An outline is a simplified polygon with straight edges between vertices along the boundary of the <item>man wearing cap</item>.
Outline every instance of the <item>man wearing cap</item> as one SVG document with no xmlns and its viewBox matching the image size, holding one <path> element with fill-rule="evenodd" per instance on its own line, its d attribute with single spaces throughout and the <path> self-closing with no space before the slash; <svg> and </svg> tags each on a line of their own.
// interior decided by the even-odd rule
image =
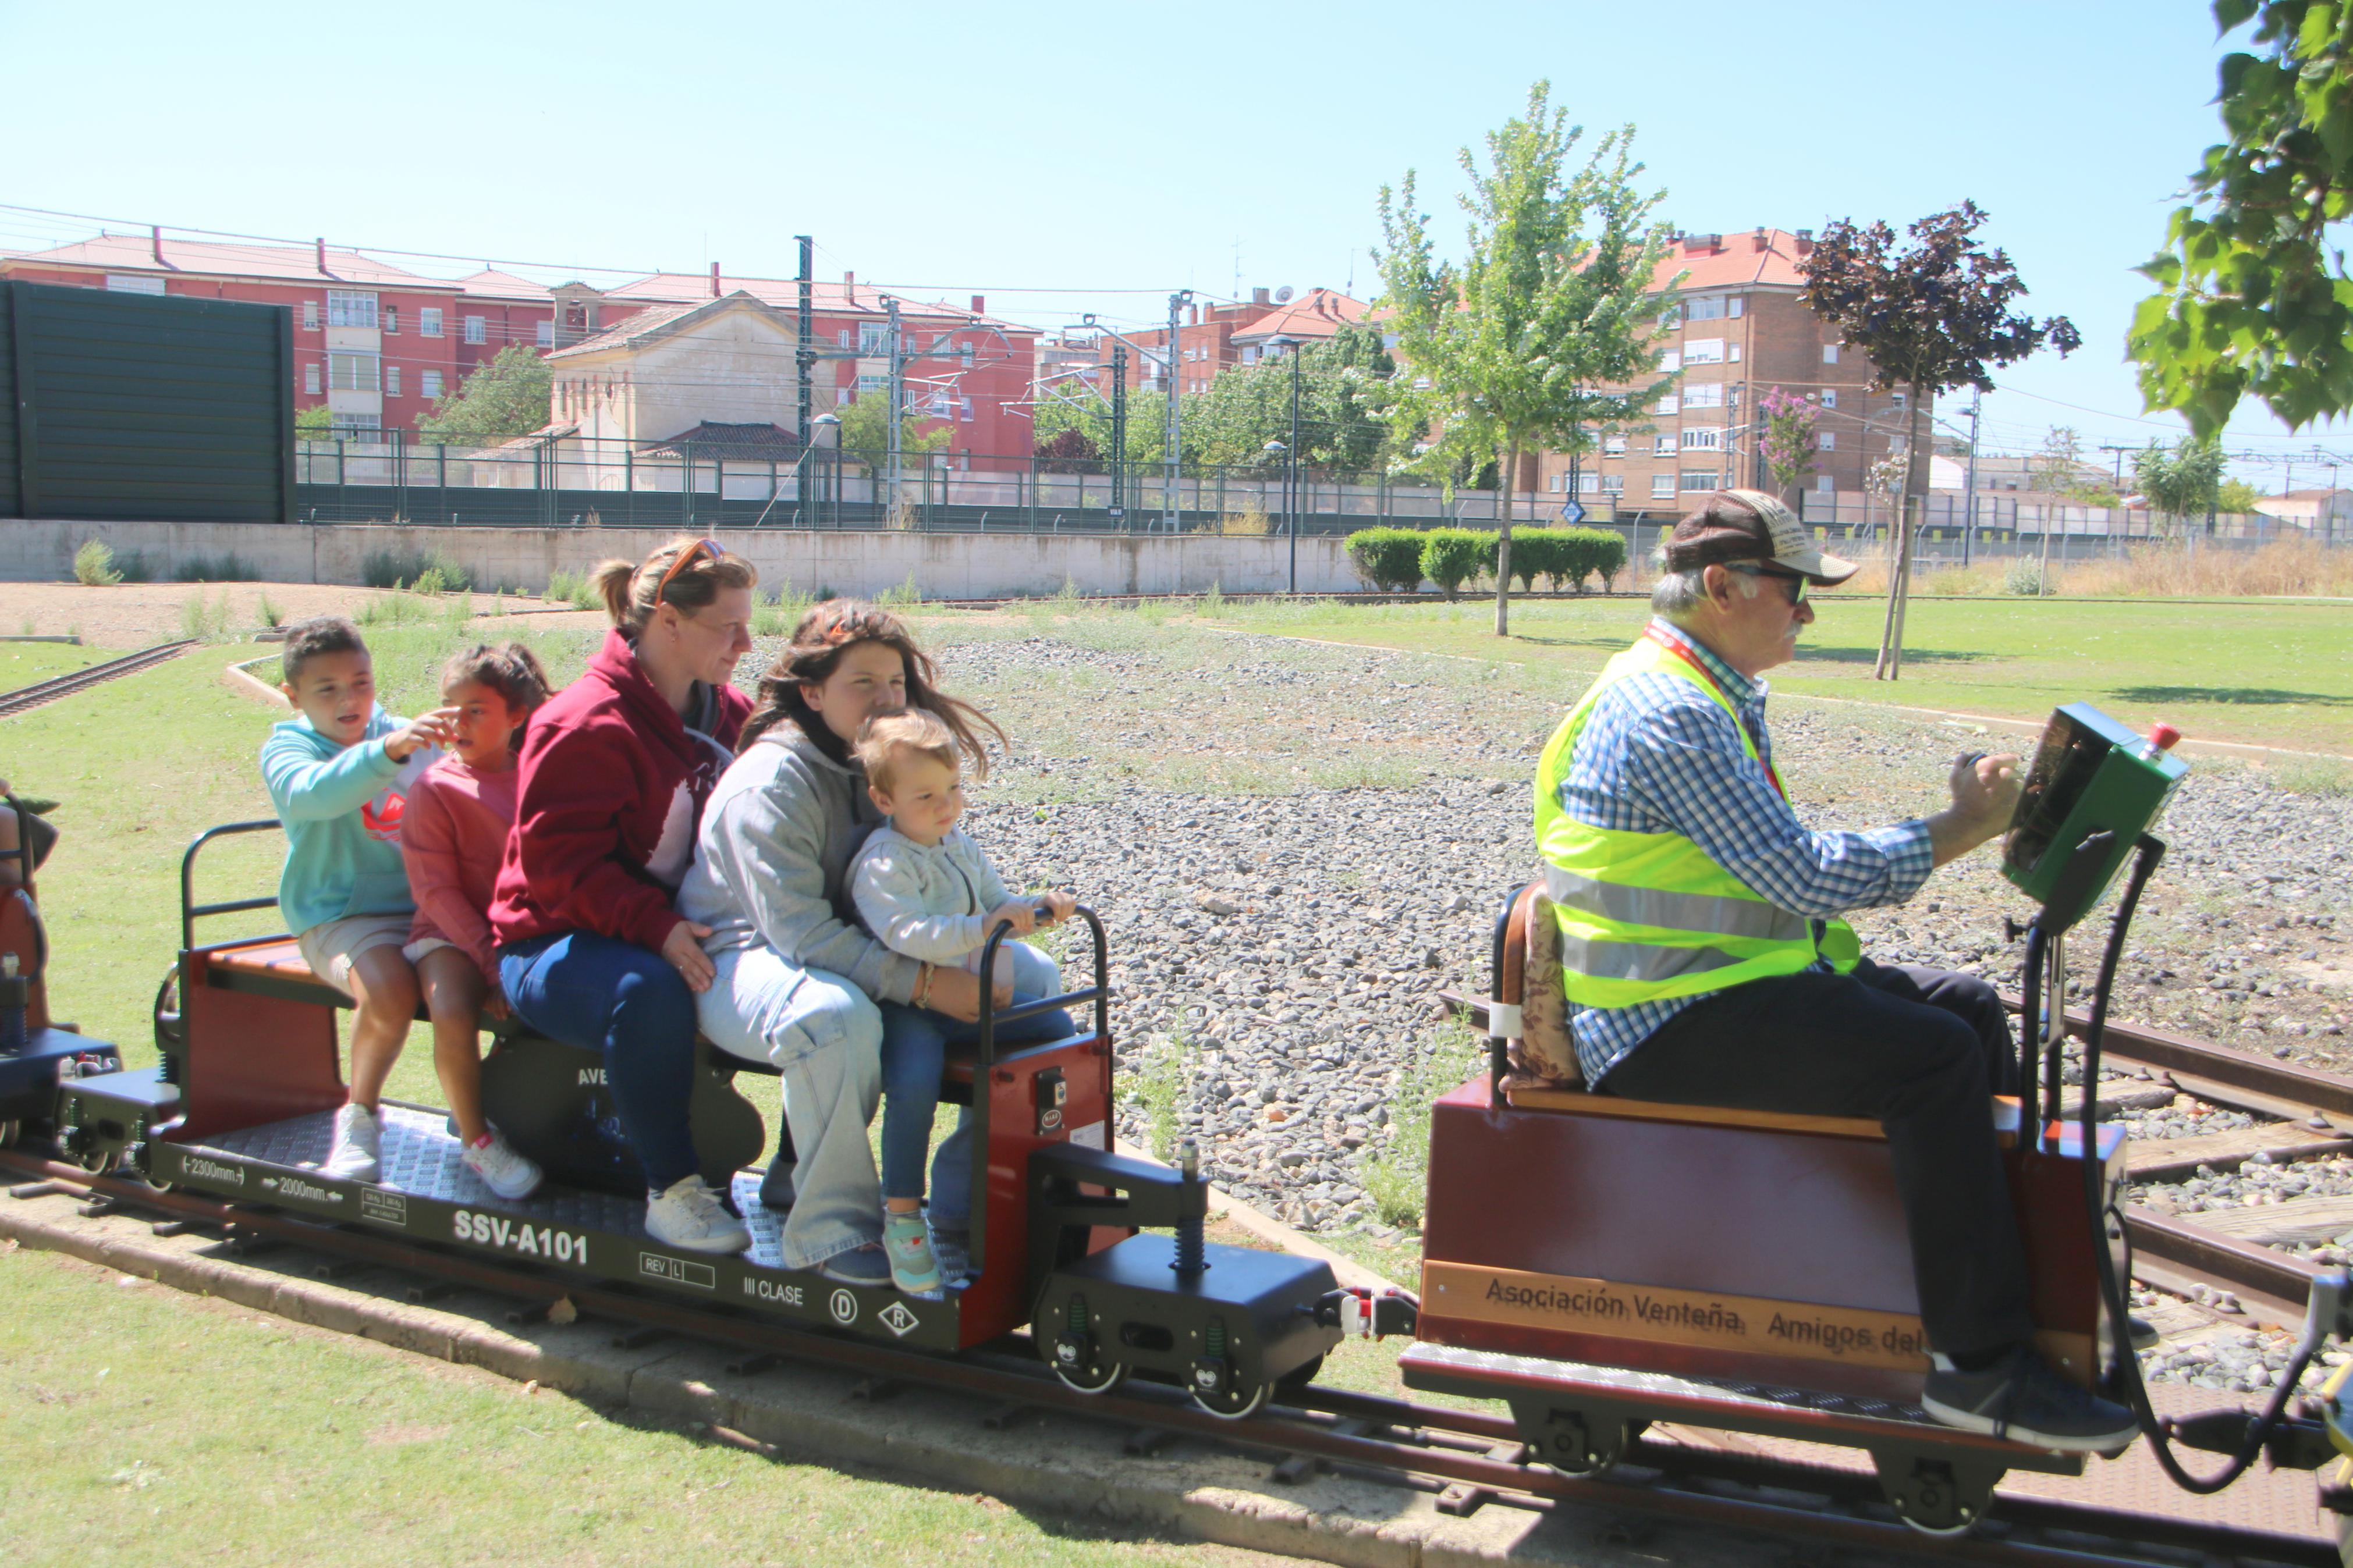
<svg viewBox="0 0 2353 1568">
<path fill-rule="evenodd" d="M 2119 1448 L 2135 1432 L 2128 1412 L 2057 1377 L 2032 1349 L 2023 1255 L 1999 1155 L 1989 1101 L 2016 1076 L 2010 1028 L 1994 989 L 1972 976 L 1871 962 L 1841 913 L 1908 900 L 1932 870 L 2001 834 L 2018 799 L 2017 756 L 1965 756 L 1950 772 L 1951 805 L 1930 816 L 1864 832 L 1810 832 L 1792 809 L 1772 760 L 1762 672 L 1793 658 L 1799 632 L 1814 620 L 1807 587 L 1844 582 L 1858 567 L 1821 552 L 1789 510 L 1762 491 L 1720 491 L 1672 531 L 1642 637 L 1609 662 L 1546 747 L 1535 784 L 1535 830 L 1559 935 L 1571 1040 L 1588 1088 L 1639 1100 L 1878 1119 L 1885 1131 L 1913 1243 L 1917 1297 L 1935 1360 L 1924 1403 L 1934 1416 L 1956 1426 L 2077 1451 Z"/>
</svg>

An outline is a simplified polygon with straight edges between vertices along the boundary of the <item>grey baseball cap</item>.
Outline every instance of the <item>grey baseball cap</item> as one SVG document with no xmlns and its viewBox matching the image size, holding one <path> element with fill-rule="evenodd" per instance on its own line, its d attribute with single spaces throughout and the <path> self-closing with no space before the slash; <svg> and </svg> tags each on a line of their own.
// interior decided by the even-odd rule
<svg viewBox="0 0 2353 1568">
<path fill-rule="evenodd" d="M 1860 570 L 1857 563 L 1822 552 L 1814 542 L 1810 531 L 1788 507 L 1768 493 L 1751 489 L 1730 489 L 1715 492 L 1705 505 L 1682 519 L 1663 548 L 1666 565 L 1672 571 L 1689 571 L 1709 564 L 1755 562 L 1803 576 L 1820 584 L 1837 584 Z"/>
</svg>

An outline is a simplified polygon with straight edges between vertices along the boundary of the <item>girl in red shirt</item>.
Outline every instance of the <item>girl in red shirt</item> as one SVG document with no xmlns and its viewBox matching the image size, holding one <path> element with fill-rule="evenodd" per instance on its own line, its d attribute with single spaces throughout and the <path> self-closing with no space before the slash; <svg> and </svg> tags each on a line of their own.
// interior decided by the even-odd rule
<svg viewBox="0 0 2353 1568">
<path fill-rule="evenodd" d="M 416 968 L 434 1031 L 436 1070 L 460 1136 L 462 1160 L 500 1197 L 518 1201 L 537 1189 L 543 1173 L 486 1122 L 480 1107 L 480 1016 L 508 1016 L 488 913 L 517 809 L 516 752 L 524 721 L 548 698 L 548 679 L 533 652 L 520 641 L 497 648 L 480 645 L 454 657 L 442 671 L 442 702 L 457 714 L 451 748 L 411 786 L 403 820 L 403 856 L 417 910 L 403 952 Z"/>
</svg>

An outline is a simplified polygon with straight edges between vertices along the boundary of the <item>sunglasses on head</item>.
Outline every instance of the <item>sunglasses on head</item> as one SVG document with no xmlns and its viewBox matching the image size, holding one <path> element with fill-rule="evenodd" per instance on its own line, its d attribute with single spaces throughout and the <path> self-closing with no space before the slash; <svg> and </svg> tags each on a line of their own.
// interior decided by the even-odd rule
<svg viewBox="0 0 2353 1568">
<path fill-rule="evenodd" d="M 1801 574 L 1776 571 L 1757 566 L 1732 564 L 1727 569 L 1744 575 L 1775 581 L 1784 584 L 1788 603 L 1793 607 L 1805 603 L 1810 584 L 1809 579 Z"/>
<path fill-rule="evenodd" d="M 698 540 L 678 552 L 659 581 L 655 596 L 656 603 L 660 604 L 670 582 L 683 570 L 700 559 L 721 560 L 726 557 L 727 552 L 720 543 L 712 539 L 706 537 Z"/>
</svg>

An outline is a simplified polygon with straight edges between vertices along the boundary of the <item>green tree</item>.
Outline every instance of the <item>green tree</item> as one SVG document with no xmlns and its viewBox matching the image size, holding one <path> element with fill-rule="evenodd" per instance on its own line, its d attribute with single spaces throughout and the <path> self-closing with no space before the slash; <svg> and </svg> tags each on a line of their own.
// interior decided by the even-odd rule
<svg viewBox="0 0 2353 1568">
<path fill-rule="evenodd" d="M 1812 310 L 1873 359 L 1877 389 L 1907 388 L 1906 468 L 1882 641 L 1873 679 L 1898 679 L 1914 521 L 1908 498 L 1926 492 L 1924 426 L 1929 399 L 1966 384 L 1993 391 L 1990 367 L 2012 363 L 2047 344 L 2064 355 L 2080 344 L 2080 335 L 2065 317 L 2052 317 L 2039 323 L 2010 308 L 2027 290 L 2005 252 L 1980 249 L 1975 233 L 1987 216 L 1971 201 L 1909 225 L 1913 246 L 1898 254 L 1891 226 L 1841 220 L 1826 227 L 1813 252 L 1799 264 Z"/>
<path fill-rule="evenodd" d="M 1034 437 L 1039 443 L 1048 443 L 1070 432 L 1077 432 L 1098 460 L 1108 462 L 1113 457 L 1113 414 L 1109 394 L 1076 378 L 1061 383 L 1054 395 L 1040 403 L 1036 409 Z M 1164 394 L 1131 389 L 1127 397 L 1127 420 L 1123 460 L 1131 466 L 1160 463 L 1165 448 L 1166 405 Z M 1180 411 L 1189 419 L 1194 410 L 1185 406 Z"/>
<path fill-rule="evenodd" d="M 494 444 L 537 431 L 551 423 L 552 372 L 544 360 L 529 346 L 513 343 L 477 368 L 455 391 L 442 396 L 418 423 L 420 437 L 427 441 L 479 446 Z"/>
<path fill-rule="evenodd" d="M 2172 526 L 2215 505 L 2225 461 L 2218 440 L 2189 436 L 2180 438 L 2169 451 L 2153 440 L 2133 458 L 2136 484 L 2158 518 L 2168 521 L 2161 531 L 2172 532 Z"/>
<path fill-rule="evenodd" d="M 1465 147 L 1459 159 L 1470 186 L 1460 201 L 1469 219 L 1462 260 L 1440 260 L 1409 170 L 1396 193 L 1384 186 L 1378 205 L 1385 245 L 1375 256 L 1409 378 L 1400 376 L 1395 419 L 1407 430 L 1435 437 L 1403 466 L 1451 480 L 1468 454 L 1499 460 L 1504 503 L 1497 552 L 1495 634 L 1508 635 L 1509 555 L 1521 453 L 1537 449 L 1589 451 L 1594 439 L 1588 427 L 1638 421 L 1662 386 L 1643 384 L 1658 368 L 1662 302 L 1648 291 L 1667 248 L 1667 229 L 1651 218 L 1662 195 L 1636 192 L 1630 125 L 1600 137 L 1581 169 L 1569 163 L 1584 132 L 1548 106 L 1549 83 L 1533 85 L 1525 111 L 1486 137 L 1486 167 Z"/>
<path fill-rule="evenodd" d="M 888 407 L 890 400 L 886 391 L 873 390 L 861 395 L 855 403 L 836 409 L 840 421 L 839 442 L 841 451 L 876 469 L 887 464 L 889 448 Z M 918 416 L 902 416 L 901 429 L 901 450 L 903 458 L 945 450 L 952 434 L 944 425 L 924 435 L 918 427 L 928 421 Z"/>
<path fill-rule="evenodd" d="M 1765 422 L 1759 450 L 1776 494 L 1787 499 L 1788 492 L 1813 469 L 1820 445 L 1816 428 L 1820 408 L 1813 396 L 1791 394 L 1776 384 L 1760 399 L 1759 409 Z"/>
<path fill-rule="evenodd" d="M 2172 214 L 2164 250 L 2140 268 L 2160 289 L 2139 305 L 2126 341 L 2148 408 L 2179 411 L 2199 437 L 2218 432 L 2245 395 L 2254 395 L 2292 428 L 2353 408 L 2353 282 L 2336 227 L 2353 216 L 2353 6 L 2337 0 L 2214 0 L 2212 11 L 2223 35 L 2253 21 L 2252 51 L 2232 51 L 2221 61 L 2219 101 L 2226 141 L 2209 148 L 2189 182 L 2189 202 Z"/>
<path fill-rule="evenodd" d="M 305 441 L 322 441 L 332 438 L 332 411 L 327 404 L 322 404 L 296 411 L 294 421 L 296 439 Z"/>
<path fill-rule="evenodd" d="M 1329 341 L 1298 347 L 1300 462 L 1345 479 L 1367 475 L 1381 468 L 1392 439 L 1390 415 L 1395 365 L 1375 327 L 1345 325 Z M 1180 402 L 1181 437 L 1188 461 L 1247 466 L 1268 460 L 1264 450 L 1270 439 L 1291 445 L 1291 392 L 1293 361 L 1286 355 L 1226 370 L 1213 379 L 1206 391 Z"/>
<path fill-rule="evenodd" d="M 2225 480 L 2218 486 L 2215 500 L 2216 509 L 2220 511 L 2236 513 L 2249 513 L 2256 510 L 2263 496 L 2255 487 L 2246 481 L 2233 479 Z"/>
</svg>

